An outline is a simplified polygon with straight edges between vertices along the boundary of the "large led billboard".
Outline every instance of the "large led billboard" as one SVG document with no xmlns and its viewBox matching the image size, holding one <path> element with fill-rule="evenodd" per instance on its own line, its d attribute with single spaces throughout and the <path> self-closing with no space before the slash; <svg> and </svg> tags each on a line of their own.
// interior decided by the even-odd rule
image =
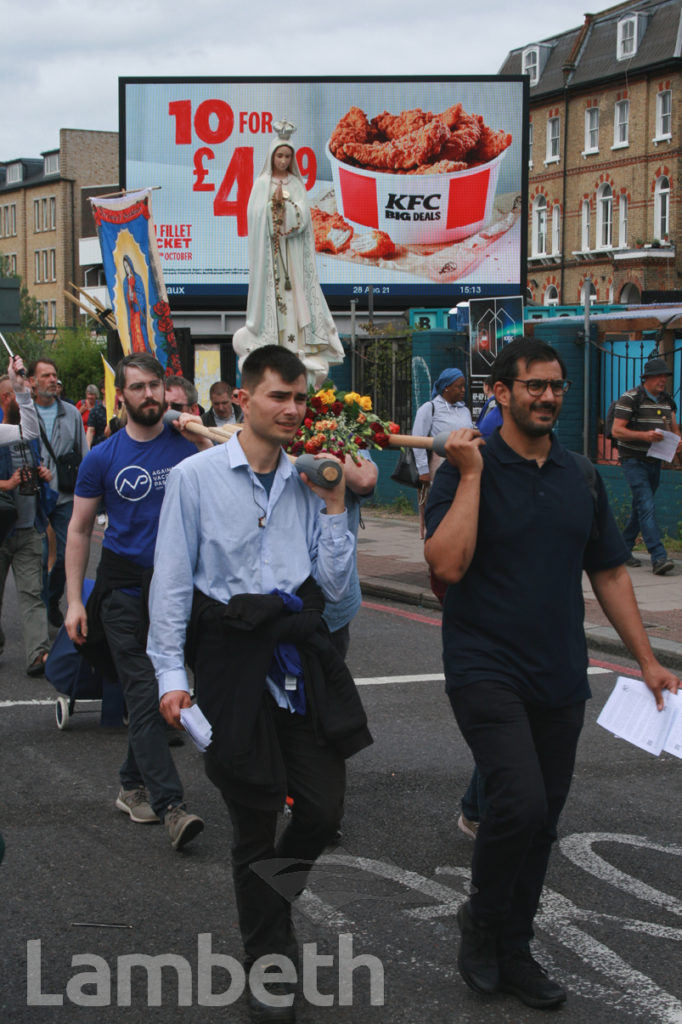
<svg viewBox="0 0 682 1024">
<path fill-rule="evenodd" d="M 255 177 L 261 172 L 276 124 L 286 119 L 297 127 L 292 139 L 314 223 L 318 275 L 329 303 L 337 308 L 366 294 L 371 284 L 376 306 L 452 305 L 464 298 L 520 294 L 525 276 L 528 76 L 431 79 L 120 79 L 121 182 L 128 190 L 155 185 L 154 212 L 166 286 L 175 306 L 244 306 L 248 284 L 247 203 Z"/>
</svg>

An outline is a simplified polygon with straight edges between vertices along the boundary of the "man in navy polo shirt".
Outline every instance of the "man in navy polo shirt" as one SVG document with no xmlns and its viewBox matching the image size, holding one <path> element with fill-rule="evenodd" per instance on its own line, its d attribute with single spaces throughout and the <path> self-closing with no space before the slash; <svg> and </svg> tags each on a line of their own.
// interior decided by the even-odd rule
<svg viewBox="0 0 682 1024">
<path fill-rule="evenodd" d="M 471 897 L 458 913 L 461 936 L 457 966 L 466 983 L 477 992 L 509 991 L 531 1007 L 552 1007 L 566 1000 L 566 991 L 547 976 L 530 954 L 533 925 L 559 817 L 568 793 L 589 689 L 581 580 L 583 569 L 588 573 L 595 595 L 637 662 L 660 710 L 663 706 L 662 689 L 677 691 L 679 680 L 656 661 L 644 630 L 625 563 L 628 554 L 610 510 L 602 482 L 583 459 L 565 450 L 552 432 L 568 385 L 563 362 L 554 348 L 534 340 L 517 340 L 504 347 L 492 367 L 492 384 L 504 423 L 486 442 L 476 430 L 456 430 L 446 443 L 447 459 L 436 475 L 426 512 L 426 557 L 433 572 L 449 584 L 442 613 L 446 689 L 459 727 L 484 778 L 486 804 L 473 848 Z"/>
</svg>

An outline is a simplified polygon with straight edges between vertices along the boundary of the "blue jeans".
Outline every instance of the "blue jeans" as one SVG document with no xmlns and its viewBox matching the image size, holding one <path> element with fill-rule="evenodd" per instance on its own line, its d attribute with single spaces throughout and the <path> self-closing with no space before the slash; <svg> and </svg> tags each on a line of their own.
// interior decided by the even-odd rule
<svg viewBox="0 0 682 1024">
<path fill-rule="evenodd" d="M 667 555 L 656 519 L 654 497 L 660 481 L 661 465 L 660 460 L 646 461 L 634 458 L 629 458 L 622 461 L 623 473 L 632 493 L 632 509 L 630 518 L 623 532 L 623 538 L 630 552 L 639 534 L 641 533 L 653 564 L 665 559 Z"/>
<path fill-rule="evenodd" d="M 56 536 L 56 560 L 48 576 L 47 568 L 48 558 L 48 543 L 46 534 L 43 541 L 43 599 L 47 607 L 52 603 L 58 604 L 63 594 L 65 586 L 65 564 L 64 559 L 68 527 L 73 510 L 73 500 L 55 506 L 48 518 Z"/>
</svg>

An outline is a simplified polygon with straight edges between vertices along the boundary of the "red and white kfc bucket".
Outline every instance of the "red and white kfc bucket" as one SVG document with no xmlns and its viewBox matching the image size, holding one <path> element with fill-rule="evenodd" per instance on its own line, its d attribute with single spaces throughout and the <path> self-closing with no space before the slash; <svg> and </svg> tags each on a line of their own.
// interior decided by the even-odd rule
<svg viewBox="0 0 682 1024">
<path fill-rule="evenodd" d="M 396 244 L 430 244 L 455 242 L 475 234 L 491 220 L 499 172 L 506 149 L 491 161 L 460 171 L 429 174 L 400 174 L 353 166 L 338 160 L 326 146 L 326 151 L 331 167 L 338 212 L 353 225 L 385 231 Z"/>
</svg>

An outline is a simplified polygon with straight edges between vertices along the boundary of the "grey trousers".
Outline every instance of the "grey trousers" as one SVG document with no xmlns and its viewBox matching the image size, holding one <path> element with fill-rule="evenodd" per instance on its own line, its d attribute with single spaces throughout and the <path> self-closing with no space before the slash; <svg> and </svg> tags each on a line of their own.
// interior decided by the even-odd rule
<svg viewBox="0 0 682 1024">
<path fill-rule="evenodd" d="M 0 612 L 7 575 L 11 566 L 14 575 L 18 596 L 27 668 L 42 654 L 50 649 L 46 608 L 42 599 L 43 573 L 43 550 L 42 537 L 33 526 L 16 530 L 0 547 Z M 4 635 L 0 630 L 0 651 L 4 646 Z"/>
</svg>

